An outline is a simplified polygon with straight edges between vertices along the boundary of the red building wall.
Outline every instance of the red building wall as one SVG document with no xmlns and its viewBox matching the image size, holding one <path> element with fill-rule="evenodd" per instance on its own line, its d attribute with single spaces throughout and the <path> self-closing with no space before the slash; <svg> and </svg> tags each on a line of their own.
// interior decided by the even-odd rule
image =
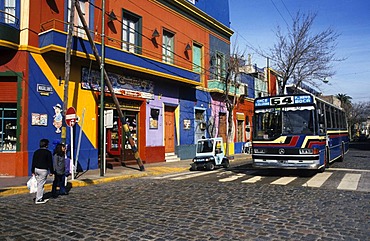
<svg viewBox="0 0 370 241">
<path fill-rule="evenodd" d="M 28 75 L 28 56 L 27 52 L 19 51 L 13 56 L 13 52 L 4 51 L 2 57 L 9 60 L 0 66 L 0 72 L 5 80 L 8 74 L 11 78 L 17 78 L 18 82 L 16 88 L 16 95 L 5 97 L 7 96 L 2 96 L 2 102 L 14 102 L 18 101 L 21 107 L 18 109 L 20 117 L 19 122 L 20 133 L 19 138 L 19 150 L 16 152 L 0 152 L 0 174 L 11 176 L 26 176 L 28 172 L 27 132 L 28 116 L 23 113 L 27 113 L 28 103 L 27 83 Z M 11 86 L 2 86 L 2 88 L 9 88 L 14 90 L 14 83 L 11 83 Z"/>
</svg>

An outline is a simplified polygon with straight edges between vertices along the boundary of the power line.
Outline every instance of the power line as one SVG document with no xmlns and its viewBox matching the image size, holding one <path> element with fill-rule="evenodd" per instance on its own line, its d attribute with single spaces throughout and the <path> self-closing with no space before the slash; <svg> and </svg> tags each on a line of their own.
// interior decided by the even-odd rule
<svg viewBox="0 0 370 241">
<path fill-rule="evenodd" d="M 189 63 L 195 65 L 201 69 L 203 73 L 207 73 L 219 76 L 220 74 L 212 72 L 202 66 L 198 66 L 188 59 L 180 55 L 173 51 L 169 50 L 173 55 L 178 57 L 187 63 Z M 153 17 L 157 19 L 161 20 L 160 18 L 154 15 L 145 9 L 136 4 L 129 0 L 132 4 L 136 6 L 142 10 L 146 12 Z M 146 36 L 140 32 L 135 29 L 132 29 L 133 31 L 146 39 L 151 41 L 151 38 Z M 170 25 L 168 26 L 170 26 L 178 32 L 179 32 L 192 39 L 192 38 L 185 33 L 178 29 Z M 90 4 L 97 9 L 102 10 L 99 6 L 96 5 L 89 1 L 89 5 Z M 130 27 L 127 24 L 123 23 L 123 21 L 117 18 L 116 20 L 123 25 L 125 25 L 126 27 Z M 204 49 L 208 50 L 209 51 L 204 53 L 208 54 L 211 54 L 210 49 L 203 45 Z M 159 44 L 157 45 L 163 48 L 163 45 Z M 135 44 L 135 48 L 136 47 L 142 48 L 142 46 L 136 46 Z M 108 16 L 110 15 L 108 13 L 104 13 Z M 179 61 L 180 63 L 182 62 L 180 61 Z"/>
<path fill-rule="evenodd" d="M 258 49 L 251 44 L 243 35 L 238 32 L 239 31 L 233 28 L 233 31 L 237 33 L 239 37 L 240 36 L 246 43 L 246 46 L 250 48 L 250 49 L 254 51 L 254 53 L 255 53 L 261 57 L 265 58 L 269 58 L 271 60 L 275 62 L 277 62 L 277 60 L 275 60 L 269 56 L 263 53 Z"/>
<path fill-rule="evenodd" d="M 279 10 L 273 1 L 274 0 L 270 0 L 273 5 L 279 14 L 286 24 L 288 27 L 289 25 Z"/>
<path fill-rule="evenodd" d="M 294 19 L 290 12 L 286 6 L 283 0 L 280 0 L 288 13 L 294 22 Z"/>
</svg>

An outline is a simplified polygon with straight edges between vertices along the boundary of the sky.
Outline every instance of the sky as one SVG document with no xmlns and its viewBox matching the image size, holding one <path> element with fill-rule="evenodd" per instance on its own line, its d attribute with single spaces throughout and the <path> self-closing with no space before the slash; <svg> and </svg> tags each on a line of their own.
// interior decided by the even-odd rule
<svg viewBox="0 0 370 241">
<path fill-rule="evenodd" d="M 256 64 L 260 67 L 267 67 L 266 59 L 258 54 L 255 50 L 260 49 L 268 52 L 277 41 L 275 31 L 278 25 L 285 31 L 287 24 L 292 27 L 292 17 L 295 17 L 298 11 L 305 14 L 316 13 L 317 15 L 312 27 L 312 33 L 319 33 L 329 28 L 331 28 L 339 34 L 337 41 L 336 54 L 336 58 L 345 60 L 339 62 L 333 63 L 333 69 L 336 73 L 333 77 L 328 79 L 328 84 L 321 83 L 319 91 L 326 95 L 347 94 L 345 95 L 352 97 L 352 103 L 365 102 L 370 102 L 370 59 L 370 0 L 229 0 L 230 10 L 230 26 L 234 33 L 231 39 L 232 50 L 236 48 L 246 55 L 251 54 L 252 60 L 252 64 Z"/>
</svg>

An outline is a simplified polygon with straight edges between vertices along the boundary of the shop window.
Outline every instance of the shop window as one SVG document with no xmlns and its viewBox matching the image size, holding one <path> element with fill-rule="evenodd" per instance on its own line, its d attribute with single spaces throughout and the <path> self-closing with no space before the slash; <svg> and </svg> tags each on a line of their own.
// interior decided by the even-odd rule
<svg viewBox="0 0 370 241">
<path fill-rule="evenodd" d="M 16 151 L 17 141 L 17 105 L 15 104 L 0 104 L 0 152 L 5 152 Z"/>
</svg>

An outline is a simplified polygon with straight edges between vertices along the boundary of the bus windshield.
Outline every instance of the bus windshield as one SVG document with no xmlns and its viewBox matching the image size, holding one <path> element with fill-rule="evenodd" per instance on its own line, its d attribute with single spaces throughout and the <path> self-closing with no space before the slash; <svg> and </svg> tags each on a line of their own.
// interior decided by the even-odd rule
<svg viewBox="0 0 370 241">
<path fill-rule="evenodd" d="M 314 106 L 299 106 L 297 107 L 269 108 L 255 110 L 254 140 L 262 140 L 274 139 L 282 135 L 287 135 L 314 134 Z"/>
</svg>

